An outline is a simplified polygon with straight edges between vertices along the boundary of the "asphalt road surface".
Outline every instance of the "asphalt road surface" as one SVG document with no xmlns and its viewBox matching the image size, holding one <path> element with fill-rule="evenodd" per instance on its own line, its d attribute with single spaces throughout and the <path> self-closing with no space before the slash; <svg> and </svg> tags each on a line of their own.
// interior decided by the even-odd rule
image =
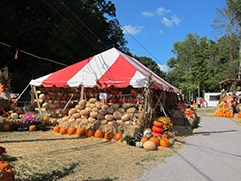
<svg viewBox="0 0 241 181">
<path fill-rule="evenodd" d="M 193 137 L 188 140 L 183 148 L 177 152 L 175 156 L 167 158 L 164 163 L 160 164 L 156 167 L 150 171 L 143 174 L 137 181 L 156 181 L 161 180 L 166 181 L 204 181 L 208 180 L 217 181 L 241 181 L 241 127 L 228 118 L 214 117 L 202 117 L 196 132 Z"/>
</svg>

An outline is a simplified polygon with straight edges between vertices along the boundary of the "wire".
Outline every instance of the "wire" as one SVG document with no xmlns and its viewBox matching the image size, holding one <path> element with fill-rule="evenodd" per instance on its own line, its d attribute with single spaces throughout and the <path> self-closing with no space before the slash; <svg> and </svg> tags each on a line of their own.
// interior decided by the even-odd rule
<svg viewBox="0 0 241 181">
<path fill-rule="evenodd" d="M 91 34 L 95 36 L 106 48 L 108 48 L 107 45 L 103 44 L 105 43 L 90 30 L 92 29 L 87 28 L 89 27 L 87 26 L 73 13 L 69 8 L 69 7 L 66 6 L 65 3 L 63 3 L 66 8 L 67 9 L 71 12 L 72 16 L 73 14 L 75 18 L 83 25 L 85 26 L 83 27 L 86 27 L 89 31 L 90 32 L 92 33 Z"/>
<path fill-rule="evenodd" d="M 57 61 L 46 58 L 41 57 L 33 54 L 25 51 L 23 50 L 18 49 L 18 51 L 22 52 L 23 53 L 34 57 L 40 59 L 55 63 L 60 65 L 67 66 L 65 67 L 69 66 L 69 65 L 59 62 L 57 62 Z M 13 47 L 5 43 L 1 42 L 0 42 L 0 44 L 1 44 L 10 48 L 11 48 Z"/>
<path fill-rule="evenodd" d="M 60 16 L 69 24 L 77 31 L 85 38 L 94 46 L 99 50 L 101 50 L 98 46 L 97 47 L 95 43 L 94 43 L 88 38 L 77 28 L 70 22 L 57 11 L 52 5 L 47 2 L 46 1 L 46 0 L 43 1 L 53 10 Z"/>
<path fill-rule="evenodd" d="M 144 49 L 155 59 L 160 63 L 163 64 L 160 60 L 159 62 L 159 59 L 158 59 L 148 50 L 135 38 L 121 25 L 121 26 L 133 39 Z"/>
</svg>

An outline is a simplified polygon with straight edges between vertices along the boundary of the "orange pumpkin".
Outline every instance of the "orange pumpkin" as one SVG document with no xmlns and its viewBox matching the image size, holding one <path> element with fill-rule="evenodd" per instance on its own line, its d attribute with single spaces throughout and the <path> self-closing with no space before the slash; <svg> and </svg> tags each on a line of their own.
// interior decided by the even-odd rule
<svg viewBox="0 0 241 181">
<path fill-rule="evenodd" d="M 114 137 L 115 140 L 118 141 L 121 139 L 122 135 L 122 133 L 116 133 Z"/>
<path fill-rule="evenodd" d="M 170 147 L 170 143 L 168 139 L 168 138 L 165 137 L 161 139 L 160 142 L 161 147 Z"/>
<path fill-rule="evenodd" d="M 151 137 L 150 140 L 151 141 L 155 143 L 157 147 L 158 146 L 160 145 L 160 140 L 156 137 Z"/>
<path fill-rule="evenodd" d="M 108 132 L 106 132 L 104 136 L 104 137 L 106 140 L 110 140 L 114 137 L 114 133 Z"/>
<path fill-rule="evenodd" d="M 63 135 L 67 134 L 68 129 L 64 127 L 61 127 L 59 131 L 60 134 Z"/>
<path fill-rule="evenodd" d="M 10 127 L 11 128 L 9 124 L 4 124 L 2 129 L 4 130 L 2 131 L 10 131 Z"/>
<path fill-rule="evenodd" d="M 162 138 L 170 138 L 170 135 L 166 134 L 164 134 L 163 133 Z"/>
<path fill-rule="evenodd" d="M 97 138 L 103 138 L 104 134 L 102 130 L 101 129 L 97 129 L 94 134 L 94 137 Z"/>
<path fill-rule="evenodd" d="M 29 131 L 36 131 L 37 129 L 36 125 L 30 125 L 29 127 Z"/>
<path fill-rule="evenodd" d="M 143 143 L 149 140 L 147 137 L 142 137 L 141 142 L 143 142 Z"/>
<path fill-rule="evenodd" d="M 55 126 L 53 129 L 54 132 L 59 133 L 60 129 L 60 126 Z"/>
<path fill-rule="evenodd" d="M 67 133 L 68 135 L 72 135 L 75 134 L 77 129 L 76 128 L 71 126 L 70 128 L 69 126 Z"/>
<path fill-rule="evenodd" d="M 15 174 L 13 170 L 11 169 L 7 169 L 7 170 L 3 172 L 3 174 L 6 178 L 9 177 L 13 179 L 11 180 L 15 180 Z"/>
<path fill-rule="evenodd" d="M 43 120 L 44 118 L 44 124 L 47 125 L 50 123 L 49 118 L 48 116 L 44 116 Z"/>
<path fill-rule="evenodd" d="M 91 137 L 94 136 L 94 129 L 92 128 L 88 128 L 85 132 L 85 136 L 87 137 Z"/>
<path fill-rule="evenodd" d="M 79 136 L 85 136 L 85 129 L 83 128 L 78 128 L 76 131 L 76 135 Z"/>
</svg>

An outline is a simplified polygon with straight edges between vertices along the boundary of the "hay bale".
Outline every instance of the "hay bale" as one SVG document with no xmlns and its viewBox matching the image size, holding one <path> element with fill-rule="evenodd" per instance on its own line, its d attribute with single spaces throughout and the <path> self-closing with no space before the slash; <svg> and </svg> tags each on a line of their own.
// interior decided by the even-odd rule
<svg viewBox="0 0 241 181">
<path fill-rule="evenodd" d="M 134 125 L 130 125 L 126 133 L 127 125 L 125 128 L 124 133 L 125 131 L 125 136 L 131 136 L 133 137 L 137 134 L 135 133 L 142 132 L 143 132 L 143 127 L 141 127 Z"/>
</svg>

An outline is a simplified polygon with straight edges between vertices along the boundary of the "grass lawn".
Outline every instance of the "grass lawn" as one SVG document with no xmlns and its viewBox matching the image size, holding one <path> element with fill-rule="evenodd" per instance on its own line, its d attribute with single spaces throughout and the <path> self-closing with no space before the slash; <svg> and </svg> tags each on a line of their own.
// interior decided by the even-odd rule
<svg viewBox="0 0 241 181">
<path fill-rule="evenodd" d="M 28 181 L 32 180 L 36 181 L 49 180 L 63 180 L 67 181 L 74 180 L 133 180 L 156 165 L 165 162 L 165 158 L 175 155 L 185 144 L 185 141 L 191 137 L 193 130 L 191 129 L 176 127 L 173 128 L 179 131 L 179 135 L 175 137 L 175 143 L 169 148 L 157 147 L 159 148 L 153 151 L 148 151 L 144 149 L 127 145 L 123 142 L 112 140 L 108 141 L 104 139 L 96 138 L 92 137 L 88 138 L 75 136 L 77 135 L 62 135 L 55 133 L 51 130 L 31 132 L 27 131 L 0 132 L 0 146 L 4 146 L 8 153 L 4 156 L 5 160 L 10 162 L 16 175 L 16 180 L 21 180 Z M 202 117 L 205 116 L 214 116 L 215 110 L 210 108 L 206 111 L 201 108 L 197 108 L 197 114 Z"/>
</svg>

